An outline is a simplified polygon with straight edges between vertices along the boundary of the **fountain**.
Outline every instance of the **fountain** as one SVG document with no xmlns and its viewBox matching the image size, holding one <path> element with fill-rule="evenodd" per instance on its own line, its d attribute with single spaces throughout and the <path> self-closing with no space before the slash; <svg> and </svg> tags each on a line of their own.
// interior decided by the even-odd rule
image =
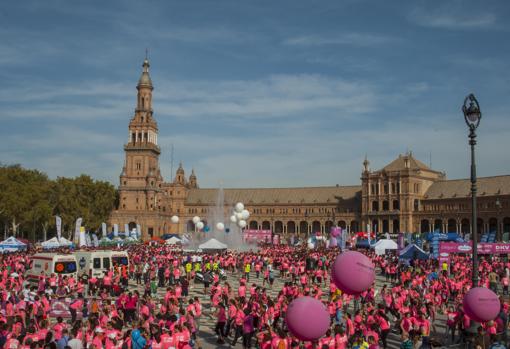
<svg viewBox="0 0 510 349">
<path fill-rule="evenodd" d="M 225 210 L 225 199 L 223 187 L 223 184 L 220 182 L 217 194 L 215 207 L 210 210 L 210 214 L 207 218 L 207 225 L 210 231 L 199 235 L 201 236 L 199 244 L 203 243 L 211 238 L 214 238 L 219 241 L 228 245 L 228 249 L 241 250 L 248 250 L 255 247 L 244 243 L 242 229 L 237 224 L 230 222 L 228 212 L 231 210 Z M 218 223 L 223 223 L 223 229 L 219 229 L 218 225 Z M 228 228 L 229 232 L 226 232 Z"/>
</svg>

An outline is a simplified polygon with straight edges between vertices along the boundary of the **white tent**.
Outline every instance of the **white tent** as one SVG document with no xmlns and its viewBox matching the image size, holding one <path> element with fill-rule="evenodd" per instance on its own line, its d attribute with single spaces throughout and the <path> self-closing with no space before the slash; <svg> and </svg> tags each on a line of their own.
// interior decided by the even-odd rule
<svg viewBox="0 0 510 349">
<path fill-rule="evenodd" d="M 178 238 L 174 236 L 170 238 L 165 241 L 166 244 L 169 245 L 177 245 L 175 244 L 180 243 L 182 242 L 181 239 Z"/>
<path fill-rule="evenodd" d="M 16 238 L 12 236 L 1 242 L 0 243 L 0 252 L 4 253 L 5 252 L 13 252 L 27 248 L 26 244 L 16 239 Z"/>
<path fill-rule="evenodd" d="M 200 245 L 199 244 L 199 249 L 203 250 L 201 251 L 214 250 L 226 250 L 228 246 L 213 238 L 206 242 Z"/>
<path fill-rule="evenodd" d="M 380 239 L 374 246 L 374 250 L 375 248 L 376 255 L 384 255 L 386 252 L 386 250 L 397 250 L 398 246 L 396 242 L 390 239 Z"/>
<path fill-rule="evenodd" d="M 190 241 L 187 237 L 183 235 L 181 239 L 181 244 L 183 245 L 187 245 L 191 242 Z"/>
<path fill-rule="evenodd" d="M 60 241 L 57 237 L 54 237 L 42 243 L 41 242 L 41 246 L 46 249 L 56 248 L 63 247 L 67 247 L 72 246 L 72 242 L 71 242 L 63 237 L 60 238 Z"/>
</svg>

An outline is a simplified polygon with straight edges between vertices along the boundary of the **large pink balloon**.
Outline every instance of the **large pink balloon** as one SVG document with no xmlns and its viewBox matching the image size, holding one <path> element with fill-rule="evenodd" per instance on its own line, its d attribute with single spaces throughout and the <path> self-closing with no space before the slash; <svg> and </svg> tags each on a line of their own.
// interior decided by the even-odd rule
<svg viewBox="0 0 510 349">
<path fill-rule="evenodd" d="M 286 321 L 289 331 L 297 338 L 304 341 L 312 341 L 324 336 L 330 325 L 330 316 L 323 303 L 313 297 L 303 296 L 295 299 L 289 304 L 286 315 Z"/>
<path fill-rule="evenodd" d="M 339 227 L 332 227 L 330 233 L 331 236 L 333 237 L 337 237 L 341 235 L 341 228 Z"/>
<path fill-rule="evenodd" d="M 353 251 L 348 251 L 339 255 L 334 262 L 332 270 L 332 279 L 336 286 L 346 294 L 355 295 L 362 293 L 371 287 L 375 279 L 375 273 L 374 266 L 370 259 L 361 253 Z"/>
<path fill-rule="evenodd" d="M 472 288 L 464 297 L 463 304 L 464 312 L 473 320 L 477 322 L 485 322 L 493 320 L 497 317 L 500 311 L 500 301 L 497 295 L 489 289 L 481 287 Z"/>
</svg>

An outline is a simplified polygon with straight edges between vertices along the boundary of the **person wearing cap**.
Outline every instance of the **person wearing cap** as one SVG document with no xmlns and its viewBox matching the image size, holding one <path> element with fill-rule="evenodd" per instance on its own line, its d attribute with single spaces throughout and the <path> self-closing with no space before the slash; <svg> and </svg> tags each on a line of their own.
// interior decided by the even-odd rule
<svg viewBox="0 0 510 349">
<path fill-rule="evenodd" d="M 105 341 L 105 332 L 101 327 L 97 327 L 95 330 L 95 335 L 92 341 L 92 344 L 96 346 L 96 348 L 103 348 L 103 344 Z"/>
</svg>

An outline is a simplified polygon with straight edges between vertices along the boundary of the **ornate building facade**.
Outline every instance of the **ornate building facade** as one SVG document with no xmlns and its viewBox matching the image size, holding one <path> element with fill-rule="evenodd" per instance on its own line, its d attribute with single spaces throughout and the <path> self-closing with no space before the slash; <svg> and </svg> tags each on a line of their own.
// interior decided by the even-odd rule
<svg viewBox="0 0 510 349">
<path fill-rule="evenodd" d="M 143 71 L 137 86 L 137 101 L 134 115 L 129 124 L 128 140 L 124 147 L 125 161 L 120 177 L 118 208 L 111 214 L 110 223 L 122 226 L 127 223 L 132 230 L 139 223 L 144 239 L 169 233 L 194 232 L 192 217 L 199 216 L 206 222 L 213 214 L 219 197 L 224 197 L 223 208 L 224 216 L 228 217 L 236 202 L 243 202 L 251 213 L 247 228 L 269 230 L 287 237 L 292 234 L 305 236 L 315 232 L 328 232 L 331 226 L 338 225 L 352 232 L 372 230 L 379 233 L 418 232 L 439 231 L 469 233 L 471 226 L 470 181 L 465 179 L 447 181 L 445 173 L 433 170 L 409 153 L 400 156 L 380 170 L 371 171 L 368 159 L 364 160 L 361 176 L 361 185 L 289 188 L 271 188 L 221 189 L 223 195 L 219 196 L 220 189 L 200 189 L 194 170 L 188 178 L 181 163 L 172 182 L 164 182 L 159 166 L 158 126 L 153 114 L 152 101 L 153 86 L 149 73 L 149 60 L 143 62 Z M 510 175 L 478 178 L 478 218 L 476 224 L 481 235 L 488 232 L 497 232 L 498 239 L 502 238 L 504 232 L 510 232 Z M 179 224 L 173 224 L 170 219 L 174 214 L 181 218 Z"/>
</svg>

